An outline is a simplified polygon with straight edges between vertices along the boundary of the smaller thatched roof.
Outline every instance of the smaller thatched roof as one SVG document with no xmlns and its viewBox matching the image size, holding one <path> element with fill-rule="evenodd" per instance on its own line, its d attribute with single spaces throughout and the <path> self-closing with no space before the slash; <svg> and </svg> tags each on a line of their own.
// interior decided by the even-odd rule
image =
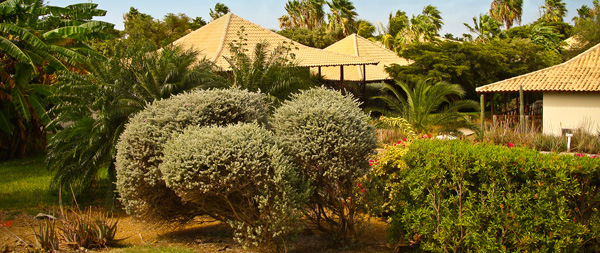
<svg viewBox="0 0 600 253">
<path fill-rule="evenodd" d="M 483 86 L 476 89 L 478 93 L 518 92 L 521 85 L 524 91 L 535 92 L 600 92 L 600 43 L 579 55 L 564 63 L 526 74 L 508 79 Z"/>
<path fill-rule="evenodd" d="M 375 65 L 379 62 L 373 60 L 326 51 L 302 45 L 276 33 L 244 19 L 231 13 L 229 13 L 177 40 L 172 43 L 186 47 L 191 47 L 200 51 L 199 59 L 205 58 L 213 62 L 223 70 L 229 70 L 230 66 L 224 57 L 232 57 L 229 45 L 233 42 L 239 40 L 242 29 L 243 28 L 245 48 L 252 52 L 257 43 L 266 43 L 268 46 L 267 50 L 272 50 L 276 47 L 282 45 L 292 48 L 291 53 L 295 55 L 298 66 L 305 67 L 331 66 L 350 65 Z"/>
<path fill-rule="evenodd" d="M 380 63 L 376 65 L 366 66 L 365 70 L 366 74 L 366 79 L 362 66 L 344 67 L 344 80 L 351 81 L 363 81 L 363 77 L 367 81 L 376 81 L 389 80 L 394 79 L 385 71 L 385 67 L 392 64 L 405 65 L 411 64 L 408 60 L 398 56 L 398 54 L 386 48 L 381 45 L 364 38 L 356 34 L 353 34 L 335 43 L 324 49 L 324 50 L 353 56 L 357 56 L 375 60 Z M 321 73 L 325 79 L 332 80 L 340 80 L 340 71 L 339 67 L 328 67 L 322 68 Z"/>
</svg>

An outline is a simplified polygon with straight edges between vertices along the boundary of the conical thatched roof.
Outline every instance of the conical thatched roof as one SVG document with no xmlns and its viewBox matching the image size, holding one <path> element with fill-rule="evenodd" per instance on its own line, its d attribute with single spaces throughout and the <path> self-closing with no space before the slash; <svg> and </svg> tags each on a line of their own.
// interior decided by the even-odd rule
<svg viewBox="0 0 600 253">
<path fill-rule="evenodd" d="M 482 93 L 518 92 L 521 85 L 524 91 L 535 92 L 600 92 L 600 43 L 581 54 L 564 63 L 533 72 L 505 80 L 483 86 L 476 89 L 477 92 Z"/>
<path fill-rule="evenodd" d="M 411 64 L 408 60 L 398 56 L 398 54 L 356 34 L 353 34 L 325 48 L 326 51 L 341 53 L 347 55 L 363 57 L 379 61 L 379 64 L 375 65 L 366 66 L 366 81 L 377 81 L 393 79 L 387 73 L 384 68 L 392 64 L 405 65 Z M 344 80 L 353 81 L 362 81 L 365 76 L 362 66 L 354 66 L 344 68 Z M 326 79 L 333 80 L 340 80 L 340 74 L 339 67 L 329 67 L 325 68 L 322 68 L 322 74 Z"/>
<path fill-rule="evenodd" d="M 294 49 L 289 53 L 294 53 L 298 65 L 304 67 L 332 66 L 349 65 L 377 64 L 377 61 L 330 52 L 302 45 L 276 33 L 244 19 L 231 13 L 229 13 L 173 42 L 176 45 L 180 45 L 186 47 L 192 47 L 200 51 L 199 59 L 205 58 L 213 62 L 224 70 L 231 69 L 224 57 L 230 57 L 231 53 L 229 48 L 230 42 L 239 41 L 240 36 L 239 32 L 243 30 L 246 47 L 251 53 L 257 43 L 266 43 L 271 50 L 278 46 L 283 45 Z"/>
</svg>

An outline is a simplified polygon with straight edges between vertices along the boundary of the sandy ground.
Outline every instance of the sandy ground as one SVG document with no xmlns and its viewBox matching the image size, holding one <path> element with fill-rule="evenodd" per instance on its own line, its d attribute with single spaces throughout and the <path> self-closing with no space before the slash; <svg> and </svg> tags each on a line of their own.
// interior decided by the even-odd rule
<svg viewBox="0 0 600 253">
<path fill-rule="evenodd" d="M 205 217 L 199 218 L 185 225 L 169 226 L 152 224 L 137 220 L 125 214 L 115 214 L 114 219 L 118 220 L 118 230 L 116 238 L 121 239 L 118 244 L 102 251 L 117 252 L 132 246 L 143 245 L 150 247 L 172 246 L 191 249 L 197 252 L 256 252 L 256 249 L 246 249 L 232 239 L 232 234 L 227 224 Z M 310 229 L 305 229 L 292 239 L 288 245 L 289 252 L 390 252 L 391 248 L 385 242 L 387 224 L 379 219 L 371 219 L 358 240 L 361 241 L 352 246 L 342 248 L 333 244 L 331 238 L 318 231 L 314 231 Z M 42 221 L 31 215 L 20 213 L 15 214 L 7 211 L 0 211 L 0 223 L 10 220 L 12 224 L 9 228 L 0 227 L 0 253 L 9 252 L 27 252 L 35 243 L 33 232 Z"/>
</svg>

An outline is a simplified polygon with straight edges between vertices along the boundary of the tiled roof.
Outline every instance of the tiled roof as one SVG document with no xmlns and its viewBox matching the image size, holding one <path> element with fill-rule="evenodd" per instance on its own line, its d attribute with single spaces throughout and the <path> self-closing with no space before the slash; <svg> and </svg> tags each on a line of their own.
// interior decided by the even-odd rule
<svg viewBox="0 0 600 253">
<path fill-rule="evenodd" d="M 382 46 L 355 34 L 353 34 L 337 42 L 324 49 L 324 50 L 349 55 L 363 57 L 379 61 L 379 64 L 366 66 L 366 81 L 376 81 L 393 79 L 387 73 L 384 68 L 392 64 L 407 65 L 411 63 L 406 59 L 399 57 L 397 53 L 387 49 Z M 353 66 L 349 67 L 344 67 L 344 80 L 353 81 L 362 81 L 364 76 L 363 70 L 363 66 Z M 325 67 L 321 72 L 325 79 L 334 80 L 340 80 L 340 72 L 339 67 Z"/>
<path fill-rule="evenodd" d="M 243 26 L 246 47 L 251 53 L 257 43 L 266 43 L 269 51 L 280 45 L 286 44 L 292 48 L 291 53 L 295 54 L 298 66 L 307 67 L 369 64 L 374 65 L 379 62 L 368 59 L 340 54 L 310 47 L 302 45 L 276 33 L 244 19 L 231 13 L 229 13 L 173 42 L 176 45 L 180 45 L 186 47 L 191 47 L 200 51 L 199 58 L 204 58 L 209 59 L 224 70 L 231 69 L 224 57 L 231 57 L 229 46 L 234 40 L 240 40 L 238 34 Z"/>
<path fill-rule="evenodd" d="M 524 91 L 537 92 L 596 92 L 600 91 L 600 43 L 581 54 L 564 63 L 533 72 L 505 80 L 483 86 L 476 89 L 477 92 L 482 93 L 505 92 L 518 92 L 521 85 Z"/>
</svg>

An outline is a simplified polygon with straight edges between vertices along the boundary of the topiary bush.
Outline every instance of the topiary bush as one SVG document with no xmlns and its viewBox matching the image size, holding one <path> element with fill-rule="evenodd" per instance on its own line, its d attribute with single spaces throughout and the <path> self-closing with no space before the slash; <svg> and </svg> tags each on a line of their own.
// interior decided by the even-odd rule
<svg viewBox="0 0 600 253">
<path fill-rule="evenodd" d="M 236 89 L 222 90 L 200 90 L 179 95 L 167 99 L 155 101 L 142 111 L 134 116 L 126 126 L 117 145 L 116 165 L 117 175 L 117 189 L 124 207 L 129 214 L 147 219 L 162 220 L 189 219 L 199 214 L 196 204 L 189 202 L 183 202 L 177 194 L 165 184 L 158 166 L 162 163 L 164 146 L 174 133 L 180 133 L 189 126 L 200 126 L 223 125 L 241 122 L 255 122 L 259 124 L 265 124 L 267 120 L 268 106 L 265 95 Z"/>
<path fill-rule="evenodd" d="M 358 191 L 355 185 L 356 179 L 365 174 L 368 168 L 368 158 L 374 151 L 377 146 L 376 134 L 368 116 L 359 107 L 359 103 L 351 95 L 345 96 L 339 92 L 322 87 L 305 91 L 295 95 L 275 110 L 271 123 L 273 130 L 287 148 L 301 169 L 302 175 L 309 179 L 315 191 L 311 196 L 305 215 L 321 230 L 333 233 L 338 239 L 343 240 L 350 238 L 356 232 L 357 218 L 355 196 Z"/>
<path fill-rule="evenodd" d="M 386 181 L 389 205 L 392 212 L 390 223 L 390 236 L 399 247 L 418 247 L 422 250 L 435 252 L 454 251 L 543 251 L 573 252 L 578 251 L 594 252 L 599 250 L 600 216 L 598 209 L 600 202 L 598 187 L 600 183 L 600 161 L 593 156 L 545 155 L 531 149 L 517 147 L 513 148 L 485 143 L 475 143 L 464 141 L 446 141 L 416 140 L 402 145 L 390 146 L 377 157 L 373 171 Z"/>
<path fill-rule="evenodd" d="M 307 197 L 307 187 L 300 178 L 290 157 L 284 154 L 283 147 L 276 140 L 272 133 L 256 124 L 240 124 L 224 127 L 191 127 L 167 143 L 164 150 L 163 163 L 159 166 L 167 186 L 172 189 L 183 201 L 194 203 L 203 212 L 219 220 L 226 221 L 234 228 L 236 237 L 239 241 L 273 249 L 282 248 L 285 234 L 296 230 L 295 222 L 301 217 L 299 209 Z"/>
</svg>

